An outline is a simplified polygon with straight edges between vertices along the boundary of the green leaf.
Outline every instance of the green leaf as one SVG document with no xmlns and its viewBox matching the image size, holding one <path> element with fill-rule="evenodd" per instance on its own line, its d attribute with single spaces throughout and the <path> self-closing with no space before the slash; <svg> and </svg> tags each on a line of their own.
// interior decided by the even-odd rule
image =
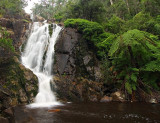
<svg viewBox="0 0 160 123">
<path fill-rule="evenodd" d="M 132 84 L 132 88 L 135 92 L 136 90 L 136 85 L 134 84 Z"/>
<path fill-rule="evenodd" d="M 137 76 L 133 73 L 131 76 L 131 80 L 135 82 L 137 82 Z"/>
<path fill-rule="evenodd" d="M 131 94 L 132 94 L 132 88 L 129 82 L 126 82 L 125 85 L 125 87 L 128 93 Z"/>
</svg>

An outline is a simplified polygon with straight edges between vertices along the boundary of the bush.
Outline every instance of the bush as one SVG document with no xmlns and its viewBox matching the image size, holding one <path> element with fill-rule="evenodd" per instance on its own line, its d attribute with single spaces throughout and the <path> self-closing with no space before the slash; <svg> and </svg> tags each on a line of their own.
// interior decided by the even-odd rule
<svg viewBox="0 0 160 123">
<path fill-rule="evenodd" d="M 111 33 L 117 34 L 118 32 L 119 34 L 122 29 L 121 28 L 125 21 L 120 18 L 116 16 L 114 16 L 105 24 L 103 25 L 105 25 L 105 29 Z"/>
<path fill-rule="evenodd" d="M 143 31 L 144 31 L 157 35 L 159 35 L 160 27 L 160 22 L 158 20 L 158 15 L 156 19 L 155 19 L 152 17 L 151 17 L 149 13 L 146 13 L 140 12 L 134 16 L 133 19 L 126 21 L 126 22 L 123 26 L 123 32 L 130 30 L 137 29 Z"/>
<path fill-rule="evenodd" d="M 152 34 L 142 31 L 135 29 L 134 30 L 130 30 L 117 38 L 113 43 L 110 49 L 109 54 L 112 60 L 112 66 L 114 66 L 114 73 L 117 73 L 117 76 L 114 78 L 118 81 L 116 82 L 121 82 L 123 87 L 130 94 L 138 88 L 142 88 L 142 89 L 150 87 L 151 88 L 153 87 L 154 89 L 159 90 L 157 84 L 160 80 L 158 74 L 154 74 L 156 73 L 160 73 L 160 48 L 160 44 L 158 40 L 158 37 Z M 142 86 L 139 85 L 144 85 Z"/>
</svg>

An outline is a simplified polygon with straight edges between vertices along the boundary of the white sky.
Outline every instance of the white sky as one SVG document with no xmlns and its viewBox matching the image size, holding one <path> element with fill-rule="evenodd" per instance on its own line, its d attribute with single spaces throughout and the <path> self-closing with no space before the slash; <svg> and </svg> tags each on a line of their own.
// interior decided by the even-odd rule
<svg viewBox="0 0 160 123">
<path fill-rule="evenodd" d="M 28 6 L 27 6 L 24 8 L 25 12 L 29 14 L 33 12 L 30 10 L 34 7 L 34 3 L 40 3 L 39 0 L 25 0 L 28 2 Z"/>
</svg>

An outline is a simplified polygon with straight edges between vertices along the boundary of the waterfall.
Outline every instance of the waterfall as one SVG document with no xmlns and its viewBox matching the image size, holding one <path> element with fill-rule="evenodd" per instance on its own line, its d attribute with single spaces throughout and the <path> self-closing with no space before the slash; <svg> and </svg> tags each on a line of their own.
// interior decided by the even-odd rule
<svg viewBox="0 0 160 123">
<path fill-rule="evenodd" d="M 38 78 L 39 84 L 39 91 L 36 97 L 35 96 L 35 101 L 31 106 L 41 107 L 51 106 L 60 104 L 60 103 L 56 101 L 56 98 L 52 91 L 50 85 L 51 80 L 52 82 L 52 64 L 54 60 L 54 46 L 58 37 L 59 34 L 62 28 L 59 26 L 55 24 L 53 24 L 53 32 L 51 36 L 50 37 L 49 30 L 49 24 L 46 23 L 34 22 L 32 26 L 31 33 L 28 40 L 21 58 L 22 62 L 22 63 L 25 67 L 30 69 Z"/>
</svg>

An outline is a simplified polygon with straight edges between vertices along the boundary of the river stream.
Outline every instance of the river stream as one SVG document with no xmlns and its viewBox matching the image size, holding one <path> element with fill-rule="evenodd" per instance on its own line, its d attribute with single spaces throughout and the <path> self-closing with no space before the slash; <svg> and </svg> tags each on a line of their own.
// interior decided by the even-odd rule
<svg viewBox="0 0 160 123">
<path fill-rule="evenodd" d="M 156 104 L 138 103 L 118 103 L 114 102 L 110 103 L 95 103 L 91 102 L 89 103 L 70 103 L 59 106 L 47 108 L 31 108 L 24 106 L 19 106 L 15 107 L 15 117 L 16 123 L 159 123 L 160 121 L 160 104 Z"/>
</svg>

